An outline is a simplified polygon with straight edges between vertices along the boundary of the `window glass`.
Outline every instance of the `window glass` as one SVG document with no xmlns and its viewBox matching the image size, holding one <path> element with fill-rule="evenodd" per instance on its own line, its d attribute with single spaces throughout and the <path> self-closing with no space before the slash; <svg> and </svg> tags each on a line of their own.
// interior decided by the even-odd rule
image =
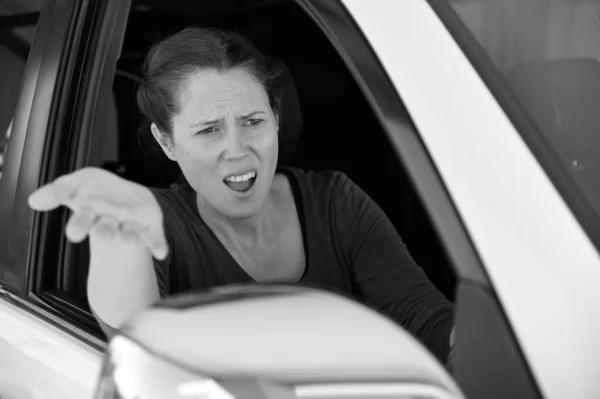
<svg viewBox="0 0 600 399">
<path fill-rule="evenodd" d="M 595 208 L 597 215 L 600 210 L 600 86 L 600 0 L 451 0 L 450 4 L 481 45 L 522 107 L 537 126 L 539 131 L 586 199 Z"/>
<path fill-rule="evenodd" d="M 22 76 L 36 28 L 35 21 L 35 15 L 41 8 L 44 0 L 0 0 L 0 177 L 1 179 L 5 154 L 7 150 L 12 124 L 12 120 L 21 86 Z"/>
</svg>

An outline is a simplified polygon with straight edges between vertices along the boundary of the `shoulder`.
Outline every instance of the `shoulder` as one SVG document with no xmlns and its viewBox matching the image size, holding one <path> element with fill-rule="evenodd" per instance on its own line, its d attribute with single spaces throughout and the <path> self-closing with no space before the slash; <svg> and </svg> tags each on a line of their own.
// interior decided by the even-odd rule
<svg viewBox="0 0 600 399">
<path fill-rule="evenodd" d="M 195 205 L 195 191 L 187 184 L 180 184 L 165 188 L 149 188 L 156 199 L 163 213 L 165 224 L 181 224 L 176 222 L 196 220 L 194 217 L 197 212 Z"/>
<path fill-rule="evenodd" d="M 166 261 L 155 261 L 155 266 L 160 268 L 163 287 L 167 287 L 165 280 L 170 272 L 166 268 L 173 266 L 181 273 L 186 273 L 187 267 L 191 264 L 197 264 L 201 258 L 199 254 L 199 246 L 204 242 L 209 242 L 208 237 L 199 217 L 195 203 L 196 199 L 195 192 L 189 185 L 184 183 L 165 188 L 149 188 L 156 199 L 162 211 L 165 233 L 171 250 Z M 177 290 L 177 287 L 171 287 L 171 291 Z M 199 241 L 197 237 L 203 237 Z"/>
<path fill-rule="evenodd" d="M 172 186 L 168 188 L 164 188 L 148 187 L 157 200 L 162 207 L 185 206 L 189 206 L 190 188 L 187 184 L 178 184 Z"/>
<path fill-rule="evenodd" d="M 323 218 L 331 220 L 339 217 L 346 218 L 356 214 L 366 207 L 370 207 L 371 201 L 367 194 L 343 172 L 332 170 L 306 170 L 288 167 L 282 172 L 293 175 L 293 179 L 297 182 L 304 208 L 310 214 L 319 215 Z"/>
<path fill-rule="evenodd" d="M 349 177 L 344 172 L 333 170 L 311 170 L 294 167 L 286 167 L 281 169 L 282 172 L 286 174 L 292 174 L 300 185 L 300 189 L 304 192 L 310 192 L 314 194 L 332 194 L 338 191 L 344 187 L 353 184 Z"/>
</svg>

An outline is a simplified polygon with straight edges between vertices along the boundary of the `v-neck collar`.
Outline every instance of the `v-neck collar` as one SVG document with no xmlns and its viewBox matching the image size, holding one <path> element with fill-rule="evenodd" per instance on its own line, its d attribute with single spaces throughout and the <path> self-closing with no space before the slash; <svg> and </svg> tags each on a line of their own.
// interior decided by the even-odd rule
<svg viewBox="0 0 600 399">
<path fill-rule="evenodd" d="M 309 269 L 309 251 L 306 216 L 305 205 L 305 200 L 301 186 L 300 179 L 296 172 L 295 168 L 289 167 L 281 167 L 277 169 L 276 173 L 282 173 L 289 181 L 302 233 L 305 263 L 303 272 L 301 276 L 294 284 L 300 283 L 305 277 Z M 195 214 L 219 247 L 222 252 L 224 252 L 231 262 L 245 279 L 255 283 L 259 283 L 243 269 L 231 254 L 209 225 L 204 221 L 199 212 L 197 203 L 196 193 L 190 185 L 186 182 L 185 187 L 187 194 L 186 196 Z"/>
</svg>

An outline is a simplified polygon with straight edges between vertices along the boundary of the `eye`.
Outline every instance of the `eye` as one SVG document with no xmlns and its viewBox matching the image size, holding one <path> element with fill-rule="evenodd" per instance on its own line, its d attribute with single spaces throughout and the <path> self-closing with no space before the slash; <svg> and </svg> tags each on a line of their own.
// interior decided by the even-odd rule
<svg viewBox="0 0 600 399">
<path fill-rule="evenodd" d="M 261 119 L 248 119 L 245 124 L 248 126 L 255 126 L 259 125 L 264 121 Z"/>
<path fill-rule="evenodd" d="M 216 132 L 216 128 L 212 126 L 195 133 L 198 135 L 201 135 L 208 134 Z"/>
</svg>

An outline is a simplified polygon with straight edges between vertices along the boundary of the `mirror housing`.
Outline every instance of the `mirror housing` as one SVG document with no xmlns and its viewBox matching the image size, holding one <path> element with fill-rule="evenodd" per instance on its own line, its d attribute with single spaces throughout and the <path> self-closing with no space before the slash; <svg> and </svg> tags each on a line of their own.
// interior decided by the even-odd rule
<svg viewBox="0 0 600 399">
<path fill-rule="evenodd" d="M 446 370 L 424 346 L 390 319 L 348 298 L 320 290 L 295 286 L 245 286 L 219 287 L 203 293 L 187 294 L 162 301 L 133 318 L 109 343 L 95 398 L 191 398 L 232 399 L 237 397 L 266 398 L 464 398 Z"/>
</svg>

